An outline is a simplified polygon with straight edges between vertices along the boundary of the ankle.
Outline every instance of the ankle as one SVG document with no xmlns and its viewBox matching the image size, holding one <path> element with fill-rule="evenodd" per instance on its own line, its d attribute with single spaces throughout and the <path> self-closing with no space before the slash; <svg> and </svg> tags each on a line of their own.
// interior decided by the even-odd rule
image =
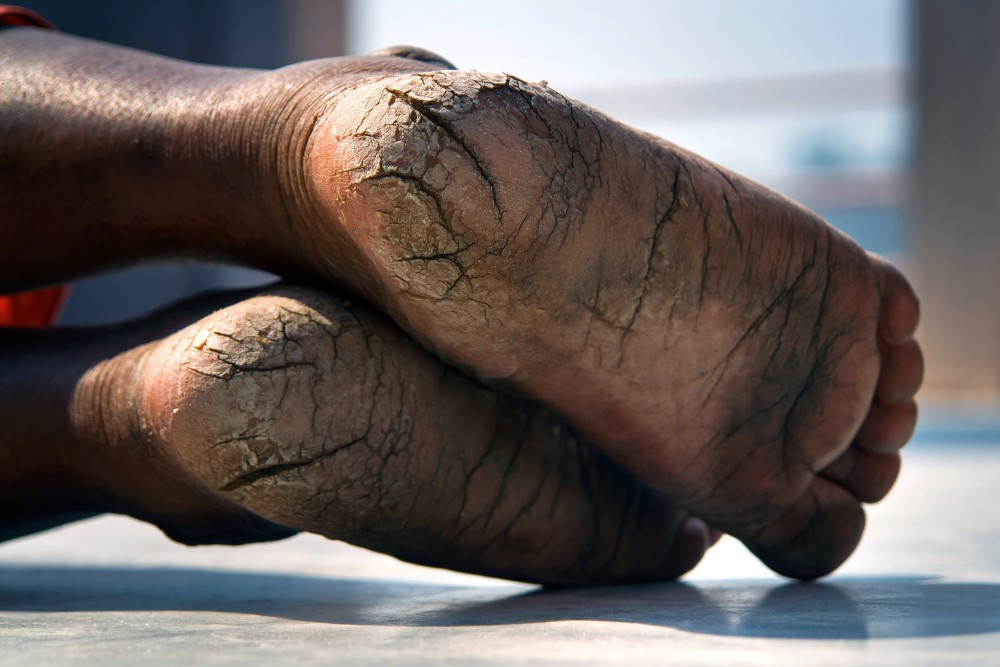
<svg viewBox="0 0 1000 667">
<path fill-rule="evenodd" d="M 72 459 L 80 487 L 106 511 L 122 511 L 117 502 L 118 490 L 126 476 L 121 472 L 129 469 L 131 462 L 142 458 L 138 451 L 149 438 L 144 432 L 140 401 L 143 371 L 154 342 L 116 354 L 107 350 L 94 350 L 93 360 L 78 377 L 72 390 L 68 412 L 74 448 Z"/>
<path fill-rule="evenodd" d="M 108 460 L 107 429 L 104 424 L 114 413 L 96 397 L 111 392 L 108 373 L 100 369 L 99 338 L 92 332 L 80 330 L 47 331 L 0 331 L 0 420 L 5 424 L 0 440 L 0 507 L 0 529 L 41 526 L 54 517 L 107 510 L 96 491 L 105 479 Z"/>
<path fill-rule="evenodd" d="M 137 406 L 134 394 L 139 386 L 140 370 L 148 353 L 148 345 L 100 360 L 85 371 L 80 377 L 74 389 L 69 413 L 74 435 L 82 442 L 95 446 L 117 446 L 138 436 Z"/>
</svg>

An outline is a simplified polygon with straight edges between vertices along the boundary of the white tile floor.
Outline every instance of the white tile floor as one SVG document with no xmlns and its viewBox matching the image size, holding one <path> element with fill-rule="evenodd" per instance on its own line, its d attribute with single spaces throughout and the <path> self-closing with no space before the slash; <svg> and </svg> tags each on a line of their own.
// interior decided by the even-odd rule
<svg viewBox="0 0 1000 667">
<path fill-rule="evenodd" d="M 887 500 L 871 509 L 868 533 L 859 551 L 836 575 L 819 584 L 797 586 L 770 574 L 736 543 L 725 539 L 683 583 L 547 592 L 520 585 L 416 567 L 309 535 L 280 543 L 236 548 L 186 548 L 170 543 L 151 528 L 123 518 L 100 518 L 0 546 L 0 664 L 7 665 L 266 665 L 391 664 L 615 664 L 1000 665 L 1000 442 L 971 445 L 932 443 L 925 438 L 910 448 L 901 481 Z"/>
</svg>

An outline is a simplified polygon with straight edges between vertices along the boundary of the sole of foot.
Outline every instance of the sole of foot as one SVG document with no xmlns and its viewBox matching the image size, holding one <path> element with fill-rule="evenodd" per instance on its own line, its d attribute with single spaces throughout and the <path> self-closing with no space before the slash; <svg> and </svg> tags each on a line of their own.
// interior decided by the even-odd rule
<svg viewBox="0 0 1000 667">
<path fill-rule="evenodd" d="M 326 224 L 353 243 L 356 273 L 336 279 L 371 298 L 421 344 L 479 379 L 544 403 L 649 485 L 706 522 L 739 538 L 771 568 L 792 577 L 811 578 L 831 572 L 855 549 L 864 526 L 863 504 L 884 496 L 899 469 L 897 452 L 913 429 L 923 362 L 913 336 L 918 317 L 917 301 L 903 275 L 795 203 L 661 139 L 633 130 L 549 89 L 508 75 L 439 71 L 382 78 L 347 91 L 312 127 L 304 176 L 320 216 L 310 222 L 320 247 Z"/>
<path fill-rule="evenodd" d="M 141 350 L 111 361 L 130 374 L 142 401 L 131 414 L 148 447 L 174 456 L 205 488 L 278 524 L 339 539 L 418 563 L 553 585 L 630 582 L 673 578 L 694 567 L 714 539 L 704 523 L 679 510 L 661 494 L 645 486 L 541 407 L 491 390 L 434 359 L 385 318 L 366 309 L 307 289 L 280 287 L 225 305 Z"/>
</svg>

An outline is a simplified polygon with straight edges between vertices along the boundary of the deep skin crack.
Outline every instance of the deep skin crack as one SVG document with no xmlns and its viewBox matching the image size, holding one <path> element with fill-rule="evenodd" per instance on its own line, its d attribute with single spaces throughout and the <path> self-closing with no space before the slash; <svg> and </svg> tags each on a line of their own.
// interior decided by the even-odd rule
<svg viewBox="0 0 1000 667">
<path fill-rule="evenodd" d="M 656 218 L 648 252 L 645 264 L 646 268 L 645 273 L 642 278 L 642 287 L 638 298 L 627 322 L 624 327 L 623 339 L 635 330 L 636 322 L 641 311 L 654 274 L 654 260 L 656 253 L 660 252 L 661 244 L 661 234 L 668 223 L 673 223 L 681 204 L 681 181 L 680 170 L 676 170 L 674 174 L 670 201 L 664 213 Z"/>
<path fill-rule="evenodd" d="M 263 466 L 249 471 L 238 476 L 222 486 L 218 487 L 220 491 L 229 492 L 257 482 L 264 479 L 281 475 L 289 471 L 300 469 L 341 453 L 360 443 L 364 442 L 364 438 L 359 438 L 308 458 Z"/>
<path fill-rule="evenodd" d="M 442 133 L 460 147 L 469 158 L 475 167 L 483 181 L 490 189 L 494 209 L 499 221 L 502 222 L 504 212 L 500 202 L 495 179 L 487 170 L 486 166 L 471 146 L 451 125 L 438 109 L 435 109 L 433 105 L 415 98 L 406 91 L 389 87 L 388 91 L 401 99 L 417 113 L 434 126 Z"/>
</svg>

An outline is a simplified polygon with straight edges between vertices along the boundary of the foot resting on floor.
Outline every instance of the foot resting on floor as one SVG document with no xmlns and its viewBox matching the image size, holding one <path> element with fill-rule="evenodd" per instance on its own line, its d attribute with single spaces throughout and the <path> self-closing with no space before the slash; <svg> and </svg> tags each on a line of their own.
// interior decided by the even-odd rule
<svg viewBox="0 0 1000 667">
<path fill-rule="evenodd" d="M 912 338 L 919 317 L 916 299 L 902 275 L 797 204 L 663 140 L 634 130 L 548 88 L 510 76 L 443 70 L 356 79 L 334 96 L 310 126 L 297 199 L 305 202 L 301 227 L 315 273 L 372 300 L 426 348 L 488 383 L 540 401 L 644 481 L 708 524 L 737 536 L 770 567 L 789 576 L 809 578 L 830 572 L 852 553 L 864 528 L 863 504 L 883 497 L 900 467 L 897 451 L 911 435 L 917 413 L 913 399 L 922 375 L 921 351 Z"/>
<path fill-rule="evenodd" d="M 693 567 L 717 536 L 658 492 L 645 486 L 540 406 L 485 388 L 430 356 L 383 316 L 312 290 L 279 287 L 258 294 L 218 295 L 183 304 L 131 327 L 136 332 L 104 334 L 154 339 L 96 363 L 79 384 L 75 400 L 80 414 L 102 414 L 106 442 L 89 445 L 103 452 L 106 479 L 126 455 L 139 463 L 130 465 L 132 507 L 155 508 L 141 516 L 187 541 L 212 542 L 212 528 L 227 532 L 225 513 L 235 506 L 271 523 L 347 541 L 418 563 L 547 584 L 617 583 L 675 578 Z M 178 511 L 156 515 L 158 503 L 169 509 L 184 493 L 159 498 L 163 476 L 181 479 L 200 504 Z M 115 510 L 130 513 L 128 497 Z"/>
</svg>

